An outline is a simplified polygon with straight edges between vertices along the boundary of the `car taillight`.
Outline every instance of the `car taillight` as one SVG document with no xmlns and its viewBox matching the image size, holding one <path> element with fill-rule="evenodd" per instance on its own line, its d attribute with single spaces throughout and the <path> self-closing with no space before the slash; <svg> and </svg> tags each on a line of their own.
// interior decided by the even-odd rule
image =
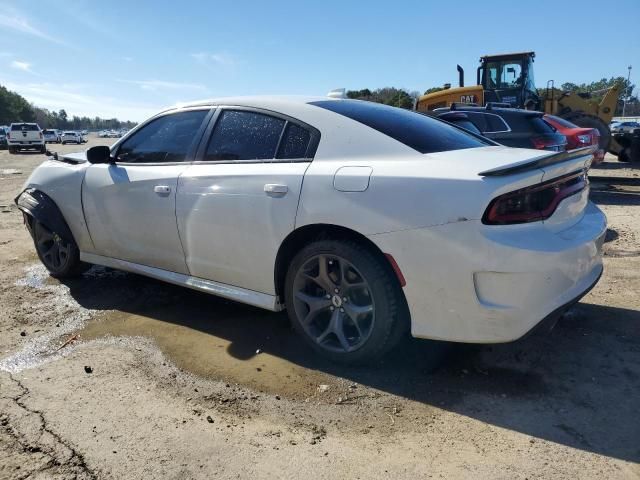
<svg viewBox="0 0 640 480">
<path fill-rule="evenodd" d="M 552 137 L 542 136 L 540 137 L 532 137 L 531 140 L 534 147 L 536 149 L 555 151 L 564 151 L 566 146 L 566 141 L 564 142 L 559 141 L 558 138 Z"/>
<path fill-rule="evenodd" d="M 482 218 L 483 223 L 489 225 L 501 225 L 527 223 L 544 220 L 550 217 L 555 211 L 558 205 L 562 200 L 583 190 L 588 186 L 588 180 L 584 171 L 580 171 L 539 184 L 502 195 L 492 200 Z"/>
<path fill-rule="evenodd" d="M 592 135 L 588 134 L 583 134 L 585 135 L 577 135 L 577 139 L 579 143 L 586 146 L 592 144 Z"/>
</svg>

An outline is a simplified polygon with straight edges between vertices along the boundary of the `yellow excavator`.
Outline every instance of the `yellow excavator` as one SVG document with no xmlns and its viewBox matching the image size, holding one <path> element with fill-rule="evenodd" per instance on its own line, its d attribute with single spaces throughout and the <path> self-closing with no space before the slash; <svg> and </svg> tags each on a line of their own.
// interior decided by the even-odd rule
<svg viewBox="0 0 640 480">
<path fill-rule="evenodd" d="M 458 64 L 459 86 L 452 88 L 448 84 L 441 90 L 423 95 L 417 101 L 416 110 L 426 112 L 443 107 L 447 107 L 454 103 L 463 103 L 483 106 L 490 102 L 495 106 L 503 105 L 511 107 L 538 110 L 561 117 L 581 127 L 595 128 L 600 131 L 600 147 L 617 153 L 618 147 L 615 143 L 611 144 L 611 134 L 609 125 L 614 114 L 622 86 L 616 85 L 605 92 L 593 92 L 597 94 L 605 93 L 599 104 L 591 100 L 591 94 L 568 92 L 554 88 L 553 81 L 549 81 L 543 96 L 539 94 L 534 82 L 533 65 L 535 52 L 519 52 L 506 54 L 484 56 L 480 58 L 480 65 L 477 70 L 477 85 L 464 87 L 464 70 Z"/>
</svg>

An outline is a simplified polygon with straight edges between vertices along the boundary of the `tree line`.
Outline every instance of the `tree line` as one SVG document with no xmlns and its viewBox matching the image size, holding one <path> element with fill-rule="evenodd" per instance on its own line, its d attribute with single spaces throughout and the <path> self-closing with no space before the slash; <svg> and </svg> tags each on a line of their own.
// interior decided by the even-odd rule
<svg viewBox="0 0 640 480">
<path fill-rule="evenodd" d="M 0 85 L 0 125 L 7 125 L 17 122 L 36 122 L 41 128 L 85 130 L 124 129 L 132 129 L 137 123 L 129 121 L 122 121 L 115 118 L 105 119 L 97 116 L 92 118 L 86 116 L 80 117 L 75 115 L 70 117 L 64 109 L 53 111 L 33 105 L 20 95 Z"/>
<path fill-rule="evenodd" d="M 628 83 L 625 77 L 612 77 L 608 79 L 604 78 L 600 80 L 584 84 L 565 83 L 559 88 L 564 91 L 590 93 L 592 101 L 599 103 L 607 90 L 617 84 L 623 85 L 615 113 L 616 116 L 622 115 L 623 107 L 623 99 L 628 99 L 624 114 L 631 116 L 640 115 L 640 101 L 637 95 L 632 95 L 636 85 Z M 421 94 L 416 91 L 409 91 L 405 89 L 392 87 L 385 87 L 372 90 L 367 88 L 359 90 L 350 90 L 346 92 L 348 98 L 365 100 L 408 109 L 412 109 L 415 101 Z M 443 90 L 445 87 L 433 87 L 425 90 L 424 95 Z M 541 97 L 545 95 L 546 88 L 538 88 L 538 92 Z"/>
</svg>

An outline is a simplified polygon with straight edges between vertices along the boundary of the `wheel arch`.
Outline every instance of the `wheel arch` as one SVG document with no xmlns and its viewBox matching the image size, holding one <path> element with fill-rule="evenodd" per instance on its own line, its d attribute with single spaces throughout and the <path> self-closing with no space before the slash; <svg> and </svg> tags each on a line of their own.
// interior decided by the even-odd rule
<svg viewBox="0 0 640 480">
<path fill-rule="evenodd" d="M 314 241 L 331 239 L 332 240 L 349 240 L 358 242 L 381 259 L 386 268 L 395 280 L 405 302 L 406 302 L 402 288 L 404 280 L 399 269 L 377 245 L 363 234 L 349 228 L 333 224 L 326 224 L 311 224 L 300 227 L 291 232 L 282 242 L 276 256 L 274 272 L 275 290 L 278 297 L 282 300 L 284 296 L 284 288 L 288 265 L 300 249 Z"/>
<path fill-rule="evenodd" d="M 73 235 L 61 211 L 53 199 L 43 192 L 34 188 L 29 188 L 24 190 L 16 197 L 15 202 L 18 207 L 28 218 L 36 220 L 41 223 L 67 241 L 75 242 Z M 33 235 L 32 226 L 32 222 L 27 225 L 31 234 Z"/>
</svg>

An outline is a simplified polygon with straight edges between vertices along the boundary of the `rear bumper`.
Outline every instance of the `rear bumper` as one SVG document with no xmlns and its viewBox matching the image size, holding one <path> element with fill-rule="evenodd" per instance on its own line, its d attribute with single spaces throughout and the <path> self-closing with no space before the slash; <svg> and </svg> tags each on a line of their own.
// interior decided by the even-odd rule
<svg viewBox="0 0 640 480">
<path fill-rule="evenodd" d="M 8 141 L 8 146 L 12 147 L 27 148 L 32 148 L 41 147 L 45 144 L 45 140 L 31 141 L 16 141 L 10 140 L 12 141 Z"/>
<path fill-rule="evenodd" d="M 383 252 L 393 254 L 407 282 L 404 291 L 410 309 L 413 337 L 472 343 L 496 343 L 513 341 L 523 336 L 542 321 L 557 315 L 577 301 L 596 284 L 602 273 L 601 249 L 606 229 L 606 217 L 596 206 L 589 203 L 580 221 L 561 231 L 556 231 L 542 223 L 506 226 L 486 226 L 477 221 L 458 222 L 434 227 L 370 236 Z"/>
</svg>

